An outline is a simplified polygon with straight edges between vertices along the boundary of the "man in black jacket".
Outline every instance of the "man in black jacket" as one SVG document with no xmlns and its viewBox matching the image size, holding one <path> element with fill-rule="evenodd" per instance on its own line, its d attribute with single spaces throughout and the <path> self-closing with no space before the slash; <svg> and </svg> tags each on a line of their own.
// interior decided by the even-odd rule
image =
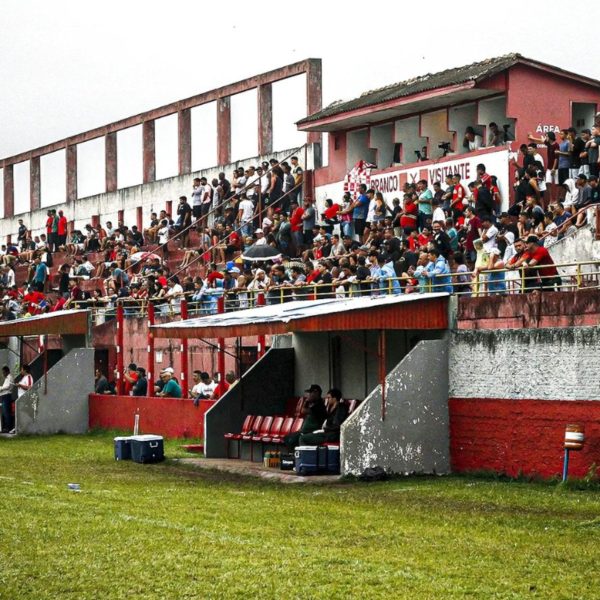
<svg viewBox="0 0 600 600">
<path fill-rule="evenodd" d="M 432 225 L 433 235 L 432 243 L 437 249 L 444 258 L 448 259 L 452 252 L 451 247 L 450 239 L 447 233 L 443 229 L 441 224 L 439 221 L 435 221 Z"/>
<path fill-rule="evenodd" d="M 328 442 L 339 442 L 341 426 L 348 416 L 348 404 L 342 402 L 342 395 L 340 390 L 336 388 L 332 388 L 328 392 L 325 399 L 327 403 L 327 418 L 322 428 L 308 433 L 302 433 L 299 440 L 299 445 L 306 445 L 313 446 L 322 444 Z"/>
<path fill-rule="evenodd" d="M 480 218 L 484 215 L 494 215 L 494 203 L 492 195 L 489 189 L 481 183 L 481 179 L 476 181 L 477 196 L 475 206 L 475 214 Z"/>
</svg>

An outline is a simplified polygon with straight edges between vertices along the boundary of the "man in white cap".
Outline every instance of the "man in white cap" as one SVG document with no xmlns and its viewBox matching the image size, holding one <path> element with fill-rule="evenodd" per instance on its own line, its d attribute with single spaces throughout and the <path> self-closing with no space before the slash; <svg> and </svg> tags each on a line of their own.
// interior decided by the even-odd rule
<svg viewBox="0 0 600 600">
<path fill-rule="evenodd" d="M 256 239 L 255 244 L 256 246 L 267 245 L 267 241 L 264 235 L 264 234 L 263 230 L 259 228 L 255 231 Z"/>
</svg>

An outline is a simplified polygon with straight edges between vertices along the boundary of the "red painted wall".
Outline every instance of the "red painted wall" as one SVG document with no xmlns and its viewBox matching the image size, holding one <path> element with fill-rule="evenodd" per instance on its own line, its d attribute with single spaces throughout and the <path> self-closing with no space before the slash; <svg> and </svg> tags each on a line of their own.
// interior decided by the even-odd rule
<svg viewBox="0 0 600 600">
<path fill-rule="evenodd" d="M 497 399 L 473 399 L 451 398 L 449 402 L 451 467 L 454 472 L 492 471 L 512 476 L 521 474 L 551 477 L 562 474 L 563 446 L 565 426 L 570 423 L 582 423 L 585 427 L 586 444 L 581 452 L 571 452 L 569 475 L 579 477 L 585 476 L 593 462 L 600 466 L 600 401 L 503 400 Z"/>
<path fill-rule="evenodd" d="M 199 406 L 195 407 L 192 400 L 167 398 L 99 395 L 91 394 L 89 398 L 89 428 L 118 429 L 133 431 L 135 414 L 139 412 L 140 418 L 139 425 L 140 433 L 150 433 L 173 438 L 204 438 L 204 414 L 216 401 L 202 400 Z"/>
<path fill-rule="evenodd" d="M 510 69 L 508 75 L 509 81 L 507 99 L 507 116 L 517 119 L 516 128 L 517 141 L 521 143 L 528 143 L 527 136 L 528 132 L 534 133 L 539 123 L 557 125 L 562 128 L 571 126 L 571 102 L 595 103 L 600 104 L 600 92 L 592 87 L 576 81 L 558 76 L 523 65 L 517 65 Z"/>
</svg>

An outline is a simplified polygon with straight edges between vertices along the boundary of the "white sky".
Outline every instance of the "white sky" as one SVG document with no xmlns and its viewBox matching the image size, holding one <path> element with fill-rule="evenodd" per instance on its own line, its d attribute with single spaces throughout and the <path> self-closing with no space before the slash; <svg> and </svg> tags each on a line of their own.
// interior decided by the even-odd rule
<svg viewBox="0 0 600 600">
<path fill-rule="evenodd" d="M 591 28 L 600 16 L 600 3 L 589 2 L 573 8 L 557 0 L 549 0 L 536 7 L 512 0 L 497 4 L 458 0 L 452 4 L 371 0 L 367 2 L 330 2 L 308 0 L 298 3 L 279 4 L 231 1 L 211 2 L 140 0 L 50 0 L 2 0 L 0 15 L 0 78 L 3 99 L 0 103 L 0 157 L 9 156 L 85 130 L 281 66 L 310 57 L 323 58 L 323 104 L 411 77 L 514 51 L 600 80 L 600 65 Z M 293 147 L 298 140 L 292 121 L 304 116 L 303 81 L 274 86 L 275 148 Z M 256 144 L 256 93 L 233 99 L 233 158 L 253 155 Z M 214 165 L 215 145 L 214 107 L 208 106 L 192 115 L 193 142 L 192 157 L 193 168 Z M 173 119 L 157 127 L 157 176 L 169 176 L 177 167 L 173 153 L 176 127 Z M 130 154 L 140 133 L 132 130 L 119 138 L 119 160 L 137 161 Z M 569 20 L 578 23 L 576 34 L 564 28 Z M 97 186 L 103 185 L 101 167 L 95 175 Z M 91 173 L 86 192 L 95 193 Z M 42 205 L 53 203 L 43 190 Z M 136 179 L 130 172 L 120 185 Z M 141 176 L 141 162 L 131 170 Z M 60 186 L 47 184 L 58 195 Z"/>
</svg>

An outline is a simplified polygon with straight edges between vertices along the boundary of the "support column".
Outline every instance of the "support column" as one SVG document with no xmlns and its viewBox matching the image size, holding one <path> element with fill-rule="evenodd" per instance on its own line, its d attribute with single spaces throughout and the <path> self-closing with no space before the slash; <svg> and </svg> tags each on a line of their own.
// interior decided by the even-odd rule
<svg viewBox="0 0 600 600">
<path fill-rule="evenodd" d="M 265 335 L 258 335 L 257 352 L 257 358 L 260 359 L 265 353 L 265 346 L 266 342 Z M 263 306 L 266 304 L 264 292 L 258 292 L 256 300 L 256 306 Z"/>
<path fill-rule="evenodd" d="M 8 165 L 3 168 L 4 190 L 4 196 L 3 200 L 4 206 L 4 217 L 6 218 L 14 216 L 14 170 L 13 165 Z"/>
<path fill-rule="evenodd" d="M 147 183 L 155 181 L 156 177 L 155 139 L 155 120 L 143 122 L 143 183 Z"/>
<path fill-rule="evenodd" d="M 181 380 L 182 398 L 188 398 L 189 380 L 189 363 L 188 358 L 189 350 L 187 338 L 181 338 Z M 181 302 L 181 320 L 186 320 L 188 317 L 188 309 L 187 300 L 183 299 Z"/>
<path fill-rule="evenodd" d="M 30 163 L 30 210 L 32 211 L 40 209 L 41 205 L 41 165 L 40 156 L 31 158 Z"/>
<path fill-rule="evenodd" d="M 67 202 L 75 202 L 77 199 L 77 145 L 71 145 L 66 147 L 66 198 Z"/>
<path fill-rule="evenodd" d="M 322 65 L 320 59 L 309 59 L 306 77 L 307 116 L 320 111 L 322 107 Z M 320 143 L 322 137 L 320 132 L 309 132 L 307 139 L 308 143 Z"/>
<path fill-rule="evenodd" d="M 136 224 L 140 232 L 143 233 L 143 207 L 139 206 L 141 207 L 136 207 Z"/>
<path fill-rule="evenodd" d="M 218 338 L 218 369 L 220 389 L 223 390 L 223 384 L 225 381 L 225 338 Z M 221 314 L 225 313 L 225 295 L 218 297 L 217 304 L 217 313 Z M 222 390 L 221 394 L 222 396 L 224 392 Z"/>
<path fill-rule="evenodd" d="M 105 168 L 106 192 L 112 192 L 117 191 L 118 187 L 117 170 L 117 132 L 106 134 L 105 139 Z"/>
<path fill-rule="evenodd" d="M 224 97 L 217 100 L 217 147 L 218 163 L 222 166 L 231 163 L 231 106 L 230 97 Z"/>
<path fill-rule="evenodd" d="M 271 154 L 273 150 L 273 126 L 272 103 L 272 84 L 258 85 L 257 92 L 258 118 L 258 152 L 259 156 Z"/>
<path fill-rule="evenodd" d="M 178 157 L 179 175 L 183 175 L 191 173 L 191 113 L 190 109 L 185 109 L 178 112 Z"/>
<path fill-rule="evenodd" d="M 118 303 L 116 311 L 117 323 L 116 322 L 117 334 L 117 342 L 116 346 L 117 354 L 117 367 L 116 365 L 117 376 L 116 385 L 117 395 L 123 395 L 124 391 L 124 379 L 123 375 L 124 371 L 124 311 L 122 303 Z"/>
<path fill-rule="evenodd" d="M 154 394 L 153 388 L 154 384 L 154 336 L 151 329 L 155 322 L 155 317 L 154 306 L 151 301 L 148 304 L 148 339 L 147 350 L 148 354 L 147 359 L 147 396 L 153 396 Z"/>
</svg>

